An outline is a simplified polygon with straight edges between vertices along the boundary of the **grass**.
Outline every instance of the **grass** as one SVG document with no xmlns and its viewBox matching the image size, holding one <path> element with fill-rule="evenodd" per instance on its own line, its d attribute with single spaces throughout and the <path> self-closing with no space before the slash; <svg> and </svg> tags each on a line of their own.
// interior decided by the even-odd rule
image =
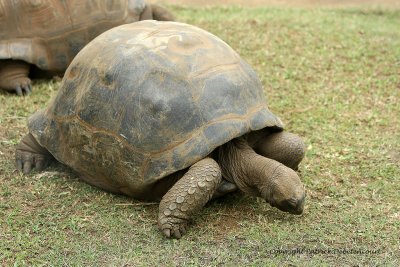
<svg viewBox="0 0 400 267">
<path fill-rule="evenodd" d="M 57 93 L 60 83 L 52 81 L 35 81 L 33 95 L 22 98 L 0 91 L 0 265 L 40 265 L 71 266 L 94 265 L 106 266 L 188 265 L 227 266 L 240 265 L 281 265 L 292 266 L 315 265 L 341 265 L 398 266 L 400 262 L 400 193 L 400 31 L 400 11 L 378 8 L 313 9 L 269 8 L 245 9 L 236 7 L 222 8 L 184 8 L 173 6 L 173 10 L 179 20 L 201 27 L 217 35 L 233 47 L 258 73 L 265 89 L 265 94 L 271 110 L 285 122 L 288 130 L 304 137 L 307 147 L 307 155 L 300 167 L 302 179 L 308 192 L 304 215 L 296 216 L 281 212 L 258 200 L 239 193 L 212 202 L 195 219 L 191 229 L 181 240 L 165 239 L 156 227 L 158 205 L 139 202 L 128 198 L 107 193 L 81 182 L 70 169 L 55 164 L 45 172 L 25 176 L 15 171 L 13 156 L 16 142 L 27 132 L 26 119 L 38 109 L 45 106 L 49 98 Z"/>
</svg>

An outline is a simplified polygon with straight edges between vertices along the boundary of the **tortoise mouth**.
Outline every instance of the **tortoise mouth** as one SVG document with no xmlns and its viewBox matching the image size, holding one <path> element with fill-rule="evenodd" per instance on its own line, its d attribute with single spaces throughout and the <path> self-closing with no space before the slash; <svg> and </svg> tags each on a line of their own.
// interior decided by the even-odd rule
<svg viewBox="0 0 400 267">
<path fill-rule="evenodd" d="M 298 215 L 302 214 L 304 207 L 305 199 L 305 195 L 304 193 L 300 199 L 297 199 L 293 197 L 289 199 L 286 199 L 277 203 L 270 203 L 270 205 L 277 208 L 282 211 L 297 215 Z"/>
</svg>

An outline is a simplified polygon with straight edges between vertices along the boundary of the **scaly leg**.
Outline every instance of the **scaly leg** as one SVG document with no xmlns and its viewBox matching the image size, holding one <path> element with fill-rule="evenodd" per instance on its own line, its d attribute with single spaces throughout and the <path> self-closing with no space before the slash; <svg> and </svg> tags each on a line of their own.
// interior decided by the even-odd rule
<svg viewBox="0 0 400 267">
<path fill-rule="evenodd" d="M 184 176 L 174 184 L 174 186 L 165 194 L 160 203 L 159 210 L 159 216 L 158 221 L 159 227 L 167 237 L 171 237 L 180 238 L 187 231 L 189 222 L 192 217 L 201 210 L 212 197 L 217 188 L 220 184 L 221 180 L 221 171 L 217 162 L 210 158 L 206 158 L 191 166 Z"/>
<path fill-rule="evenodd" d="M 0 60 L 0 88 L 10 91 L 15 91 L 20 97 L 24 94 L 22 93 L 29 94 L 32 92 L 32 87 L 30 78 L 28 77 L 30 68 L 30 64 L 23 61 L 17 60 Z"/>
</svg>

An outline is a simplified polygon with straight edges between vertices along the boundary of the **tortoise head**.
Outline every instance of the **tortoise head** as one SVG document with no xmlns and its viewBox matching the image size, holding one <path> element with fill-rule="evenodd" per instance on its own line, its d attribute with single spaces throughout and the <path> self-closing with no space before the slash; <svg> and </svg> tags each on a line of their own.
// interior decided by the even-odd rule
<svg viewBox="0 0 400 267">
<path fill-rule="evenodd" d="M 305 196 L 305 191 L 298 175 L 294 170 L 275 160 L 259 155 L 250 147 L 245 139 L 241 138 L 236 138 L 220 147 L 219 152 L 219 161 L 222 171 L 223 177 L 236 185 L 240 190 L 251 195 L 264 198 L 270 205 L 284 211 L 294 214 L 300 214 L 303 212 Z"/>
<path fill-rule="evenodd" d="M 261 185 L 259 186 L 260 194 L 270 205 L 279 209 L 283 211 L 298 215 L 302 213 L 303 211 L 305 199 L 305 191 L 303 186 L 296 172 L 289 168 L 281 164 L 273 170 L 272 175 L 267 184 Z"/>
</svg>

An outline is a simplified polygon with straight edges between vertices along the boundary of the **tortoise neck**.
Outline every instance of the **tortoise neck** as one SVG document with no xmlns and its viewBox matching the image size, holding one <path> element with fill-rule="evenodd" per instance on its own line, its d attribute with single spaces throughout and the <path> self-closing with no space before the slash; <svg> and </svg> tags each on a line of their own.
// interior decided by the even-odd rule
<svg viewBox="0 0 400 267">
<path fill-rule="evenodd" d="M 280 164 L 273 160 L 264 157 L 256 153 L 249 145 L 245 139 L 241 137 L 230 141 L 221 147 L 219 150 L 218 160 L 222 170 L 222 174 L 224 178 L 234 183 L 244 192 L 251 195 L 264 198 L 268 201 L 271 197 L 271 191 L 273 187 L 273 175 L 275 170 Z"/>
</svg>

